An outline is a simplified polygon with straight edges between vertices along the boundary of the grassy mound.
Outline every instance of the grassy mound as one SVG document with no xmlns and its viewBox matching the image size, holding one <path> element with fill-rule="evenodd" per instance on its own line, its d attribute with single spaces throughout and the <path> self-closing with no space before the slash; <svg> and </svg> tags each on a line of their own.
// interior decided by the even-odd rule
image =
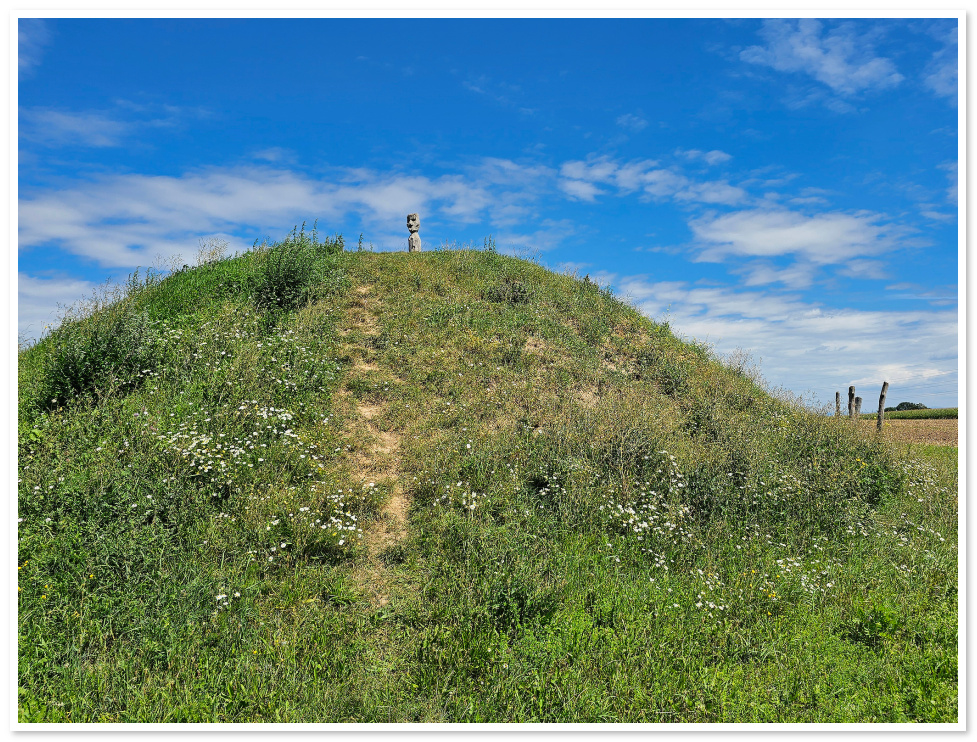
<svg viewBox="0 0 977 742">
<path fill-rule="evenodd" d="M 817 415 L 766 394 L 742 369 L 729 368 L 593 284 L 487 250 L 381 254 L 343 251 L 341 243 L 294 233 L 282 243 L 171 275 L 135 277 L 119 295 L 74 318 L 20 356 L 19 703 L 20 721 L 217 722 L 467 721 L 512 722 L 955 721 L 957 717 L 956 474 L 954 463 L 905 460 L 849 422 Z"/>
</svg>

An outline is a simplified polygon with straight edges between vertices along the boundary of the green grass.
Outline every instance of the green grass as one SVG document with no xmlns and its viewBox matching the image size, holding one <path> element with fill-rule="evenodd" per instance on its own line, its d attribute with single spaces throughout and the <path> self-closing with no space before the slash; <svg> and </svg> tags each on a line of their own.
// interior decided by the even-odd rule
<svg viewBox="0 0 977 742">
<path fill-rule="evenodd" d="M 171 275 L 139 279 L 92 317 L 83 316 L 19 356 L 19 718 L 21 722 L 950 722 L 957 721 L 957 458 L 926 448 L 907 455 L 846 425 L 768 395 L 741 371 L 723 366 L 702 346 L 685 344 L 597 286 L 492 252 L 346 253 L 302 234 L 280 245 Z M 410 499 L 407 536 L 381 553 L 382 570 L 369 572 L 367 543 L 397 479 Z M 357 403 L 376 408 L 373 426 L 399 438 L 399 469 L 368 481 L 363 463 L 375 450 L 355 412 Z M 51 404 L 53 380 L 102 327 L 117 328 L 107 355 Z M 372 599 L 380 579 L 390 602 Z"/>
<path fill-rule="evenodd" d="M 884 413 L 885 419 L 957 419 L 958 415 L 958 408 L 939 408 L 935 409 L 893 411 Z M 877 419 L 877 411 L 873 413 L 861 413 L 861 419 Z"/>
<path fill-rule="evenodd" d="M 884 413 L 887 419 L 894 420 L 957 420 L 957 407 L 944 407 L 933 410 L 902 410 Z M 867 416 L 873 418 L 877 417 L 878 413 Z"/>
</svg>

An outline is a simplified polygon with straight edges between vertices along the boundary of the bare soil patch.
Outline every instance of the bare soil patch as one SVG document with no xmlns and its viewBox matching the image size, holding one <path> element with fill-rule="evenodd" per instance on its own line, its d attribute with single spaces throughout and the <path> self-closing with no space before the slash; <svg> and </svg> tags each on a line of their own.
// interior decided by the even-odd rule
<svg viewBox="0 0 977 742">
<path fill-rule="evenodd" d="M 359 371 L 364 372 L 370 372 L 379 370 L 379 367 L 376 365 L 367 361 L 361 359 L 357 359 L 354 363 L 354 368 Z"/>
<path fill-rule="evenodd" d="M 575 400 L 583 406 L 589 409 L 592 409 L 596 407 L 598 402 L 598 397 L 596 391 L 596 387 L 590 387 L 578 390 L 573 395 Z"/>
</svg>

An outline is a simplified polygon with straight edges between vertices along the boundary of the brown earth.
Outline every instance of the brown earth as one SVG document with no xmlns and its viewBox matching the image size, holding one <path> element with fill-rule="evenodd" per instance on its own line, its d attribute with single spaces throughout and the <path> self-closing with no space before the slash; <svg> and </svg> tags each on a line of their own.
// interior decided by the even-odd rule
<svg viewBox="0 0 977 742">
<path fill-rule="evenodd" d="M 883 421 L 883 434 L 890 441 L 900 443 L 915 443 L 948 446 L 958 446 L 958 419 L 893 419 Z M 875 432 L 876 427 L 876 420 L 866 420 L 861 422 L 867 431 Z"/>
<path fill-rule="evenodd" d="M 407 533 L 409 503 L 404 493 L 400 477 L 400 433 L 385 429 L 380 419 L 386 410 L 386 404 L 375 404 L 362 400 L 354 400 L 347 389 L 341 389 L 336 397 L 347 405 L 352 402 L 351 432 L 367 441 L 366 450 L 358 452 L 355 461 L 360 476 L 364 481 L 387 482 L 391 485 L 390 496 L 382 508 L 378 519 L 367 527 L 363 535 L 364 555 L 353 577 L 375 605 L 384 606 L 389 602 L 392 582 L 390 571 L 384 563 L 383 552 L 401 541 Z M 351 325 L 357 327 L 368 338 L 376 334 L 376 316 L 374 312 L 379 310 L 368 286 L 358 286 L 349 307 Z M 358 344 L 351 344 L 347 347 L 354 357 L 353 377 L 369 377 L 381 371 L 367 348 Z"/>
</svg>

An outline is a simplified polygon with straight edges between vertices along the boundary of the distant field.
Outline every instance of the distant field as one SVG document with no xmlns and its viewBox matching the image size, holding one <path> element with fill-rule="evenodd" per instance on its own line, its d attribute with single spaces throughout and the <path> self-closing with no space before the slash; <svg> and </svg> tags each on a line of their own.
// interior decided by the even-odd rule
<svg viewBox="0 0 977 742">
<path fill-rule="evenodd" d="M 958 408 L 941 408 L 937 409 L 909 410 L 887 412 L 884 413 L 885 419 L 956 419 L 958 416 Z M 860 414 L 862 419 L 876 419 L 877 411 L 873 412 Z"/>
<path fill-rule="evenodd" d="M 899 443 L 932 445 L 941 446 L 958 446 L 958 422 L 955 418 L 933 419 L 890 419 L 886 416 L 883 426 L 883 434 L 890 441 Z M 875 419 L 870 420 L 863 420 L 861 424 L 867 433 L 873 434 L 875 430 Z"/>
</svg>

